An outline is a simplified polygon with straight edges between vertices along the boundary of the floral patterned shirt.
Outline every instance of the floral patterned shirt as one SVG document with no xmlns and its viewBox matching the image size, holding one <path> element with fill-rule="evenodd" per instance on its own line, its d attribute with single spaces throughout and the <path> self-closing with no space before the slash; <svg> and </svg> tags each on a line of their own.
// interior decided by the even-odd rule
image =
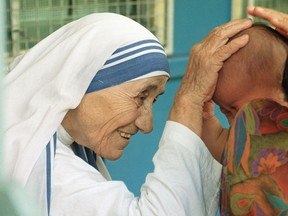
<svg viewBox="0 0 288 216">
<path fill-rule="evenodd" d="M 254 215 L 265 216 L 283 216 L 288 215 L 288 108 L 268 99 L 262 99 L 253 101 L 242 108 L 238 113 L 230 129 L 223 157 L 223 166 L 221 192 L 221 216 L 228 215 L 233 215 L 250 216 Z"/>
</svg>

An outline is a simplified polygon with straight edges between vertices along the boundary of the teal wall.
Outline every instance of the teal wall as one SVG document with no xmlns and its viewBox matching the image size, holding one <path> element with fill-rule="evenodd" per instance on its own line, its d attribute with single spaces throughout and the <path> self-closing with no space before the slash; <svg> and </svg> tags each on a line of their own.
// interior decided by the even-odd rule
<svg viewBox="0 0 288 216">
<path fill-rule="evenodd" d="M 174 50 L 172 56 L 169 57 L 172 78 L 171 78 L 166 87 L 165 94 L 159 98 L 157 102 L 154 106 L 154 128 L 153 132 L 147 135 L 139 134 L 134 137 L 125 151 L 123 156 L 118 161 L 106 161 L 109 170 L 114 180 L 123 180 L 131 191 L 136 195 L 140 195 L 140 186 L 144 183 L 147 173 L 153 171 L 152 157 L 156 152 L 161 135 L 163 129 L 168 116 L 169 110 L 172 104 L 175 92 L 180 84 L 182 75 L 185 71 L 186 66 L 190 49 L 192 45 L 198 42 L 204 38 L 210 30 L 217 26 L 230 20 L 231 8 L 231 0 L 222 0 L 218 1 L 212 0 L 174 0 Z M 216 107 L 217 117 L 218 115 L 225 127 L 227 123 Z"/>
</svg>

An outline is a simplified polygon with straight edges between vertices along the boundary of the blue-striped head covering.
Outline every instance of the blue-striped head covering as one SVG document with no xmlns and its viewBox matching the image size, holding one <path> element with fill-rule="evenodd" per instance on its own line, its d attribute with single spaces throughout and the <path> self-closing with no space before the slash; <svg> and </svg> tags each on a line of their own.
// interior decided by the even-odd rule
<svg viewBox="0 0 288 216">
<path fill-rule="evenodd" d="M 126 45 L 121 47 L 117 49 L 105 63 L 103 67 L 97 72 L 90 84 L 86 92 L 89 93 L 136 79 L 142 77 L 146 77 L 159 75 L 165 75 L 170 76 L 168 60 L 164 50 L 160 43 L 156 40 L 152 39 L 143 40 Z"/>
</svg>

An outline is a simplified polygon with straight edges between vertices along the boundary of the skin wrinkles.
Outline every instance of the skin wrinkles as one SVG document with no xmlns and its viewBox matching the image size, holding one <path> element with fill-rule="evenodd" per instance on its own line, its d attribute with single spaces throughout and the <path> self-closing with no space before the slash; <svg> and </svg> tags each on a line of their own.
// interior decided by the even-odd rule
<svg viewBox="0 0 288 216">
<path fill-rule="evenodd" d="M 175 95 L 173 104 L 169 116 L 169 120 L 178 122 L 189 128 L 200 137 L 202 137 L 203 130 L 203 116 L 205 112 L 205 106 L 211 99 L 214 93 L 218 78 L 219 71 L 222 67 L 224 62 L 234 53 L 246 45 L 249 39 L 248 35 L 243 35 L 233 40 L 229 41 L 229 38 L 252 25 L 251 19 L 246 19 L 242 20 L 234 20 L 221 26 L 220 28 L 215 28 L 200 42 L 192 47 L 190 51 L 188 64 L 180 86 Z M 209 46 L 209 49 L 204 48 Z"/>
<path fill-rule="evenodd" d="M 117 159 L 122 155 L 124 148 L 128 145 L 130 140 L 129 136 L 135 135 L 139 130 L 143 133 L 150 133 L 153 128 L 153 121 L 152 106 L 158 96 L 164 93 L 164 88 L 168 78 L 167 76 L 157 76 L 128 82 L 102 90 L 86 94 L 77 108 L 68 112 L 65 117 L 62 123 L 63 126 L 76 142 L 91 149 L 101 156 L 108 159 L 113 160 Z"/>
</svg>

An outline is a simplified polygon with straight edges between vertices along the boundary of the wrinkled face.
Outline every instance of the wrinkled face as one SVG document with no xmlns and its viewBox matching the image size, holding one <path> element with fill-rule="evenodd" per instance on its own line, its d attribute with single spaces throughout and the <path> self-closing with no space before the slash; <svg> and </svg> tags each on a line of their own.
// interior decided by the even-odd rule
<svg viewBox="0 0 288 216">
<path fill-rule="evenodd" d="M 129 143 L 131 136 L 135 135 L 139 130 L 144 133 L 152 132 L 153 126 L 152 106 L 158 96 L 164 93 L 164 88 L 168 78 L 167 76 L 157 76 L 155 77 L 147 78 L 133 81 L 91 93 L 85 95 L 77 108 L 68 112 L 63 120 L 62 124 L 67 131 L 73 138 L 78 143 L 91 149 L 101 156 L 108 159 L 113 160 L 118 159 L 122 154 L 124 149 Z"/>
<path fill-rule="evenodd" d="M 227 67 L 220 72 L 218 81 L 216 89 L 213 98 L 214 102 L 219 105 L 221 111 L 226 117 L 230 125 L 235 117 L 238 111 L 248 102 L 255 99 L 260 98 L 271 98 L 271 99 L 275 98 L 275 91 L 270 87 L 264 88 L 262 84 L 262 87 L 260 87 L 258 82 L 258 84 L 248 76 L 241 72 L 233 70 L 233 67 Z"/>
</svg>

